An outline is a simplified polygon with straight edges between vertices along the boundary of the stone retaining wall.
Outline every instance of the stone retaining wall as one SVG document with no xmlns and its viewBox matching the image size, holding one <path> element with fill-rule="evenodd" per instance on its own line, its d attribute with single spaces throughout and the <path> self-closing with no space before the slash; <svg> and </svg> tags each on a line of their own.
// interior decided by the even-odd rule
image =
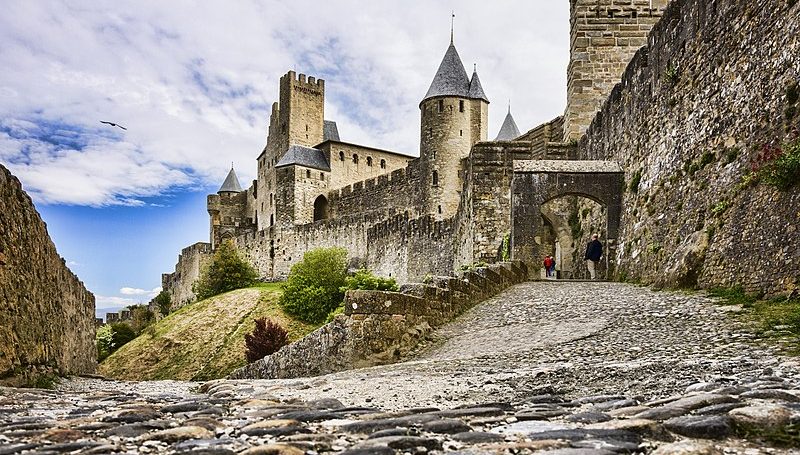
<svg viewBox="0 0 800 455">
<path fill-rule="evenodd" d="M 96 366 L 95 333 L 95 298 L 67 267 L 64 260 L 59 256 L 43 222 L 28 195 L 24 192 L 20 183 L 7 169 L 0 165 L 0 384 L 16 385 L 35 381 L 36 377 L 45 374 L 83 374 L 93 372 Z"/>
<path fill-rule="evenodd" d="M 515 284 L 525 281 L 528 274 L 527 266 L 521 262 L 504 262 L 464 272 L 458 277 L 433 277 L 429 284 L 417 283 L 402 285 L 400 292 L 366 291 L 348 291 L 345 298 L 345 314 L 298 341 L 269 356 L 235 371 L 229 376 L 233 379 L 288 378 L 321 375 L 349 369 L 392 363 L 406 354 L 426 335 L 434 328 L 451 320 L 475 304 Z"/>
</svg>

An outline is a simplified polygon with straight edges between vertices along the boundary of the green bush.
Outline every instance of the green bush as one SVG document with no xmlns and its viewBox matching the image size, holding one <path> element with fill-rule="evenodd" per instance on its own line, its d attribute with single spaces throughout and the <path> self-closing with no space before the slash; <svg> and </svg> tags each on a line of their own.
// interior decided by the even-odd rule
<svg viewBox="0 0 800 455">
<path fill-rule="evenodd" d="M 155 322 L 155 314 L 145 305 L 138 304 L 127 306 L 131 314 L 131 318 L 128 324 L 137 336 L 143 332 L 146 328 Z"/>
<path fill-rule="evenodd" d="M 787 190 L 800 182 L 800 139 L 780 146 L 765 145 L 761 152 L 753 164 L 753 170 L 757 175 L 760 181 L 768 185 L 774 186 L 783 191 Z"/>
<path fill-rule="evenodd" d="M 219 245 L 210 262 L 203 269 L 199 278 L 193 285 L 193 290 L 199 301 L 225 292 L 250 286 L 257 281 L 258 275 L 255 269 L 239 255 L 233 243 L 229 241 L 224 241 Z"/>
<path fill-rule="evenodd" d="M 134 330 L 127 324 L 122 322 L 118 323 L 107 324 L 98 329 L 96 335 L 96 342 L 98 361 L 102 361 L 114 352 L 137 336 Z"/>
<path fill-rule="evenodd" d="M 329 314 L 342 302 L 344 294 L 342 290 L 346 283 L 347 271 L 347 251 L 342 248 L 319 248 L 305 253 L 302 261 L 292 266 L 286 282 L 283 286 L 283 293 L 280 298 L 279 304 L 287 313 L 302 321 L 315 324 L 323 322 Z"/>
<path fill-rule="evenodd" d="M 154 299 L 154 301 L 159 309 L 159 313 L 163 316 L 167 316 L 170 312 L 172 303 L 170 294 L 166 291 L 162 290 Z"/>
<path fill-rule="evenodd" d="M 345 284 L 342 288 L 342 292 L 346 292 L 348 290 L 369 290 L 392 291 L 398 291 L 398 287 L 395 278 L 385 278 L 376 276 L 372 272 L 365 268 L 360 268 L 351 276 L 347 276 L 345 279 Z"/>
</svg>

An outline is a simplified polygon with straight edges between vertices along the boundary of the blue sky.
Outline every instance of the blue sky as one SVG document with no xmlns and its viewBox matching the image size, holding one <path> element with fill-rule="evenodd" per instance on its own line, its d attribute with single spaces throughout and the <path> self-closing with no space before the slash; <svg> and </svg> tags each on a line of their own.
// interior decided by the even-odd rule
<svg viewBox="0 0 800 455">
<path fill-rule="evenodd" d="M 326 80 L 326 118 L 337 121 L 342 140 L 418 155 L 419 105 L 449 43 L 451 10 L 455 10 L 455 43 L 468 71 L 477 63 L 482 84 L 490 100 L 490 137 L 497 133 L 510 100 L 517 124 L 523 132 L 562 113 L 565 105 L 568 52 L 568 1 L 511 0 L 373 1 L 179 1 L 41 1 L 13 0 L 5 2 L 0 24 L 0 162 L 14 173 L 34 200 L 61 255 L 97 298 L 98 313 L 149 299 L 159 289 L 161 273 L 172 271 L 180 249 L 208 237 L 204 195 L 217 189 L 233 161 L 243 184 L 255 178 L 257 156 L 265 144 L 270 104 L 276 99 L 278 78 L 290 69 Z M 127 131 L 99 123 L 103 119 L 125 125 Z"/>
</svg>

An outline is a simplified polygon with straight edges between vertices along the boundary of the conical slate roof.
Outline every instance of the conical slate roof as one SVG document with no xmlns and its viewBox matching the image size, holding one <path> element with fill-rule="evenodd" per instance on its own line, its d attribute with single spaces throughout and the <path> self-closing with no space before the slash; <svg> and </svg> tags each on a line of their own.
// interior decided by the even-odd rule
<svg viewBox="0 0 800 455">
<path fill-rule="evenodd" d="M 521 135 L 521 134 L 514 120 L 509 108 L 507 115 L 495 140 L 496 141 L 511 141 L 515 139 Z"/>
<path fill-rule="evenodd" d="M 239 192 L 243 191 L 233 167 L 232 167 L 222 185 L 218 191 L 218 193 L 229 192 Z"/>
<path fill-rule="evenodd" d="M 470 83 L 466 71 L 454 45 L 451 43 L 447 50 L 428 91 L 422 101 L 439 96 L 452 96 L 469 97 Z"/>
<path fill-rule="evenodd" d="M 489 102 L 488 98 L 483 90 L 481 83 L 476 70 L 474 70 L 472 77 L 469 84 L 469 88 L 468 97 L 472 99 L 480 99 L 486 101 L 488 104 Z"/>
</svg>

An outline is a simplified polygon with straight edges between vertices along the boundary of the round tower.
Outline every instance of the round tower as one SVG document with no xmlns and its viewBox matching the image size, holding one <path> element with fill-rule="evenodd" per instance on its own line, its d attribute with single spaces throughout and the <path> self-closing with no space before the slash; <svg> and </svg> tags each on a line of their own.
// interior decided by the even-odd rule
<svg viewBox="0 0 800 455">
<path fill-rule="evenodd" d="M 457 213 L 463 183 L 461 169 L 461 160 L 469 155 L 472 145 L 487 138 L 488 108 L 489 101 L 482 88 L 476 70 L 469 79 L 452 40 L 428 91 L 420 104 L 421 116 L 421 130 L 420 153 L 422 174 L 421 184 L 425 186 L 427 212 L 439 219 L 450 218 Z"/>
</svg>

